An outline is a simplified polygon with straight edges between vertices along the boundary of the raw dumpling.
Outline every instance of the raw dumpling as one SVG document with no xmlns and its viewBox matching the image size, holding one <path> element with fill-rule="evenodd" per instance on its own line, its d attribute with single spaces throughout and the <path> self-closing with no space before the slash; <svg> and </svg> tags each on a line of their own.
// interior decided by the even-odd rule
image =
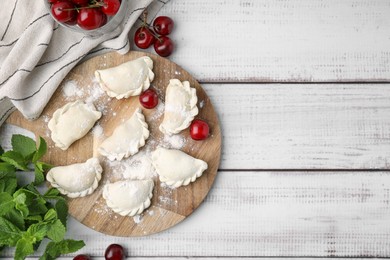
<svg viewBox="0 0 390 260">
<path fill-rule="evenodd" d="M 101 174 L 103 170 L 97 158 L 92 158 L 83 163 L 79 163 L 66 166 L 60 166 L 52 168 L 47 174 L 46 178 L 54 188 L 55 187 L 61 192 L 59 193 L 66 195 L 71 198 L 82 197 L 92 194 L 94 190 L 98 187 L 98 183 L 101 178 Z"/>
<path fill-rule="evenodd" d="M 48 123 L 48 127 L 51 131 L 51 137 L 54 142 L 56 146 L 64 150 L 68 149 L 71 144 L 77 140 L 81 138 L 88 133 L 95 123 L 101 116 L 101 112 L 96 111 L 95 107 L 91 104 L 86 104 L 78 99 L 77 101 L 69 103 L 55 111 L 52 118 Z"/>
<path fill-rule="evenodd" d="M 140 108 L 138 108 L 134 113 L 131 118 L 120 125 L 116 128 L 111 136 L 104 140 L 98 149 L 99 153 L 107 157 L 110 161 L 117 160 L 121 160 L 137 153 L 140 147 L 144 146 L 146 140 L 149 136 L 149 132 L 147 123 L 145 122 L 145 118 Z"/>
<path fill-rule="evenodd" d="M 194 182 L 208 167 L 207 163 L 203 160 L 197 159 L 179 150 L 173 149 L 168 149 L 159 147 L 154 151 L 152 153 L 152 163 L 156 170 L 159 176 L 160 181 L 174 187 L 178 187 L 187 185 L 191 182 Z"/>
<path fill-rule="evenodd" d="M 105 185 L 103 192 L 103 198 L 106 200 L 107 206 L 111 208 L 115 212 L 123 216 L 133 216 L 142 213 L 145 209 L 149 207 L 151 203 L 151 199 L 153 195 L 152 191 L 153 191 L 154 184 L 152 180 L 125 180 Z"/>
<path fill-rule="evenodd" d="M 166 90 L 165 101 L 165 105 L 164 118 L 159 128 L 162 133 L 170 135 L 176 134 L 185 129 L 189 126 L 196 115 L 198 114 L 196 88 L 191 88 L 188 81 L 181 82 L 180 80 L 176 79 L 171 79 L 168 86 Z"/>
<path fill-rule="evenodd" d="M 118 99 L 127 98 L 130 96 L 134 96 L 138 95 L 143 91 L 149 88 L 151 82 L 154 78 L 153 67 L 153 63 L 152 59 L 146 56 L 144 56 L 135 60 L 129 61 L 122 64 L 118 66 L 102 70 L 95 70 L 95 76 L 103 90 L 105 90 L 110 97 L 114 97 Z"/>
</svg>

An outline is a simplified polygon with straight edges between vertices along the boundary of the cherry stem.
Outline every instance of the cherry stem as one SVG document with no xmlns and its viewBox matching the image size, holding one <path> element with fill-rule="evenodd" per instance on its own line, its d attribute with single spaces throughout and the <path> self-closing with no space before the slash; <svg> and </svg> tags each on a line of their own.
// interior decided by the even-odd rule
<svg viewBox="0 0 390 260">
<path fill-rule="evenodd" d="M 148 13 L 146 9 L 145 9 L 143 13 L 142 23 L 143 21 L 143 23 L 141 27 L 146 28 L 149 30 L 149 31 L 153 36 L 154 37 L 161 43 L 162 41 L 162 39 L 156 34 L 151 30 L 148 28 L 155 28 L 152 26 L 147 24 L 147 17 Z"/>
<path fill-rule="evenodd" d="M 82 9 L 98 8 L 106 5 L 103 2 L 99 1 L 93 1 L 93 4 L 86 6 L 71 8 L 59 9 L 62 11 L 70 11 L 74 10 L 78 11 Z"/>
</svg>

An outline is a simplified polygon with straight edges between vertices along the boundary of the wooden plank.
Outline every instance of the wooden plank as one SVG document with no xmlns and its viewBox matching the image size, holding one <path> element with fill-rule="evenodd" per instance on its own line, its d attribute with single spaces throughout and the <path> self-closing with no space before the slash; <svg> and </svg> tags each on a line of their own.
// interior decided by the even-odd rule
<svg viewBox="0 0 390 260">
<path fill-rule="evenodd" d="M 203 86 L 211 100 L 220 119 L 223 137 L 223 145 L 220 169 L 390 169 L 390 158 L 387 153 L 390 149 L 390 86 L 385 84 L 325 84 L 321 85 L 303 84 L 204 84 Z"/>
<path fill-rule="evenodd" d="M 247 0 L 243 1 L 229 0 L 208 1 L 204 0 L 189 0 L 187 1 L 171 1 L 161 10 L 160 15 L 168 15 L 175 20 L 175 30 L 170 36 L 176 44 L 175 52 L 169 59 L 181 65 L 201 82 L 213 82 L 244 81 L 248 82 L 309 81 L 390 81 L 390 15 L 390 1 L 384 0 L 280 0 L 276 1 L 260 0 Z"/>
<path fill-rule="evenodd" d="M 221 169 L 390 169 L 390 86 L 385 84 L 342 84 L 325 84 L 321 85 L 303 84 L 203 84 L 205 89 L 214 105 L 221 123 L 223 142 Z"/>
<path fill-rule="evenodd" d="M 351 257 L 390 257 L 390 222 L 388 218 L 390 211 L 390 189 L 387 184 L 390 183 L 390 172 L 359 172 L 353 173 L 329 172 L 220 172 L 213 187 L 205 201 L 192 216 L 173 228 L 158 234 L 140 238 L 122 238 L 103 235 L 85 227 L 72 219 L 69 223 L 69 231 L 68 235 L 76 239 L 83 239 L 87 245 L 81 252 L 101 257 L 106 247 L 112 243 L 119 243 L 127 248 L 130 256 L 152 256 L 156 257 L 185 256 L 220 256 L 233 257 L 237 256 L 258 257 L 262 256 Z M 138 225 L 143 226 L 142 220 Z"/>
</svg>

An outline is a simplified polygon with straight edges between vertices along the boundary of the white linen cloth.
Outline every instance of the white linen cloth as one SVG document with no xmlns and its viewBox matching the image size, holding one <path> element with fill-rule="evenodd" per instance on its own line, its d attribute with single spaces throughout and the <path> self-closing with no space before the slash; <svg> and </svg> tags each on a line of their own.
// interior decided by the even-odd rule
<svg viewBox="0 0 390 260">
<path fill-rule="evenodd" d="M 59 25 L 51 17 L 43 1 L 48 0 L 3 0 L 0 10 L 0 126 L 16 107 L 27 119 L 37 119 L 60 83 L 72 68 L 80 61 L 90 57 L 110 51 L 117 51 L 122 54 L 129 52 L 129 31 L 147 6 L 149 17 L 153 17 L 168 0 L 159 0 L 151 4 L 154 0 L 129 0 L 126 16 L 120 26 L 113 31 L 98 37 L 89 37 L 81 33 L 75 32 Z"/>
</svg>

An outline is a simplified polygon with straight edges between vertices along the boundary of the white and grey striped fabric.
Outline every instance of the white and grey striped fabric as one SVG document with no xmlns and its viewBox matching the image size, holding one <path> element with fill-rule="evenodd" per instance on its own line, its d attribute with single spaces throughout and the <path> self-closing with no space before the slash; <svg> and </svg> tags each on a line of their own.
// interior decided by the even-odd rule
<svg viewBox="0 0 390 260">
<path fill-rule="evenodd" d="M 16 108 L 28 119 L 36 119 L 40 114 L 61 81 L 78 62 L 92 56 L 115 50 L 123 54 L 129 51 L 129 31 L 146 7 L 152 18 L 168 0 L 161 1 L 145 0 L 130 0 L 126 17 L 120 27 L 105 35 L 93 38 L 84 35 L 70 30 L 58 25 L 51 17 L 42 0 L 3 0 L 0 10 L 0 125 Z"/>
</svg>

